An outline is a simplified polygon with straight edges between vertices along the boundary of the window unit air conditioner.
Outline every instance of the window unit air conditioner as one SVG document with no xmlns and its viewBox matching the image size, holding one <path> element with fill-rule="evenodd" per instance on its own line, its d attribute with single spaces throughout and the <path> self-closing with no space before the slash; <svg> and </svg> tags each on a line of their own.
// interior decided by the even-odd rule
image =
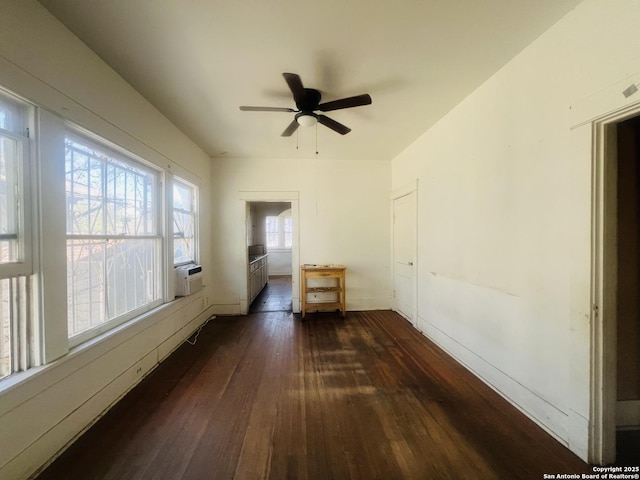
<svg viewBox="0 0 640 480">
<path fill-rule="evenodd" d="M 187 296 L 201 291 L 203 287 L 202 270 L 201 265 L 189 264 L 188 265 L 180 266 L 175 269 L 175 296 Z"/>
</svg>

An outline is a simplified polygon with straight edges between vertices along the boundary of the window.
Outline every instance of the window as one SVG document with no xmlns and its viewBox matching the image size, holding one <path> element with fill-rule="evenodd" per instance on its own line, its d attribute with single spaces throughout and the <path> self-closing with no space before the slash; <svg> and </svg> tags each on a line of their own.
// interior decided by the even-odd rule
<svg viewBox="0 0 640 480">
<path fill-rule="evenodd" d="M 279 226 L 278 217 L 272 216 L 266 216 L 266 241 L 267 247 L 276 248 L 279 246 Z"/>
<path fill-rule="evenodd" d="M 174 265 L 179 265 L 193 262 L 196 263 L 197 254 L 196 249 L 196 233 L 197 207 L 196 187 L 174 177 L 173 188 L 173 220 L 174 252 Z"/>
<path fill-rule="evenodd" d="M 162 238 L 159 219 L 160 207 L 158 197 L 160 190 L 159 174 L 127 155 L 108 148 L 78 135 L 68 135 L 65 141 L 68 319 L 69 337 L 75 337 L 90 330 L 103 331 L 99 328 L 107 323 L 111 327 L 161 303 L 161 262 Z"/>
<path fill-rule="evenodd" d="M 292 218 L 289 216 L 284 218 L 284 245 L 287 249 L 292 247 L 292 239 L 293 233 Z"/>
<path fill-rule="evenodd" d="M 172 266 L 196 261 L 198 256 L 198 188 L 137 156 L 82 129 L 11 94 L 0 87 L 0 379 L 63 355 L 68 349 L 161 305 L 169 294 L 166 282 Z M 42 162 L 34 154 L 40 141 Z M 38 172 L 43 188 L 39 184 L 33 172 Z M 169 183 L 162 185 L 166 174 Z"/>
<path fill-rule="evenodd" d="M 292 248 L 293 227 L 291 215 L 291 210 L 289 209 L 277 216 L 267 216 L 265 221 L 266 239 L 267 248 Z"/>
<path fill-rule="evenodd" d="M 25 311 L 30 300 L 29 294 L 31 290 L 27 284 L 32 273 L 29 231 L 29 204 L 28 191 L 29 151 L 28 128 L 30 115 L 28 105 L 13 97 L 0 91 L 0 378 L 27 367 L 29 362 L 26 338 L 26 320 Z"/>
<path fill-rule="evenodd" d="M 20 226 L 23 221 L 20 217 L 21 211 L 20 206 L 23 188 L 22 179 L 25 167 L 25 160 L 28 143 L 26 118 L 27 107 L 8 97 L 0 95 L 0 263 L 5 265 L 25 261 L 24 242 L 24 235 L 20 235 Z"/>
<path fill-rule="evenodd" d="M 167 278 L 173 266 L 197 261 L 198 255 L 198 188 L 139 157 L 68 122 L 0 88 L 0 379 L 63 355 L 68 349 L 155 308 L 168 300 Z M 35 154 L 40 141 L 42 163 Z"/>
</svg>

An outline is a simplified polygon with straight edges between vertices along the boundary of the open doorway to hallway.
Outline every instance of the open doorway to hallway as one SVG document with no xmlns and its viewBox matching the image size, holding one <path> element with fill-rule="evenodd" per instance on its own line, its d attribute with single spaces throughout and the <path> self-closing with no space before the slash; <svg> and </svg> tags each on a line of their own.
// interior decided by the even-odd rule
<svg viewBox="0 0 640 480">
<path fill-rule="evenodd" d="M 616 402 L 615 409 L 616 431 L 616 462 L 637 461 L 640 450 L 640 115 L 617 124 L 616 133 L 617 153 L 616 238 L 616 333 Z M 625 457 L 635 449 L 634 459 Z"/>
<path fill-rule="evenodd" d="M 249 313 L 273 311 L 292 311 L 292 287 L 294 233 L 293 229 L 292 202 L 255 201 L 247 203 L 247 233 L 248 269 Z"/>
<path fill-rule="evenodd" d="M 594 165 L 594 225 L 593 276 L 592 377 L 591 395 L 593 422 L 590 456 L 592 462 L 604 464 L 637 464 L 640 447 L 640 109 L 633 112 L 621 112 L 596 123 L 596 161 Z"/>
</svg>

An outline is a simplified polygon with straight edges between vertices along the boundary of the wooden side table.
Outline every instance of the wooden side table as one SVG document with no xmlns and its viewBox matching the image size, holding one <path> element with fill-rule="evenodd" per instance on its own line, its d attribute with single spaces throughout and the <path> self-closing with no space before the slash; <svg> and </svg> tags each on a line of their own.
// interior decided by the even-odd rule
<svg viewBox="0 0 640 480">
<path fill-rule="evenodd" d="M 340 310 L 342 318 L 346 315 L 345 278 L 346 267 L 339 265 L 319 265 L 305 264 L 301 266 L 301 288 L 302 318 L 304 321 L 307 311 L 325 311 Z M 309 302 L 307 296 L 316 293 L 335 293 L 335 301 L 325 301 Z M 334 279 L 331 286 L 319 285 L 313 286 L 313 279 Z M 311 285 L 308 283 L 311 279 Z"/>
</svg>

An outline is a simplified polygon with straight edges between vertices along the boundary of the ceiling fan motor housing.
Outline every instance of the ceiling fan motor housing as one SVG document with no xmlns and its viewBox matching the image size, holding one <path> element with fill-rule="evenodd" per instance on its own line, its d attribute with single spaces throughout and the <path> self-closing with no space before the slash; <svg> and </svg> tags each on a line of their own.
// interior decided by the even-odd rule
<svg viewBox="0 0 640 480">
<path fill-rule="evenodd" d="M 304 113 L 311 113 L 317 109 L 321 99 L 321 94 L 317 89 L 304 88 L 304 96 L 300 99 L 296 101 L 296 105 L 299 110 Z"/>
</svg>

